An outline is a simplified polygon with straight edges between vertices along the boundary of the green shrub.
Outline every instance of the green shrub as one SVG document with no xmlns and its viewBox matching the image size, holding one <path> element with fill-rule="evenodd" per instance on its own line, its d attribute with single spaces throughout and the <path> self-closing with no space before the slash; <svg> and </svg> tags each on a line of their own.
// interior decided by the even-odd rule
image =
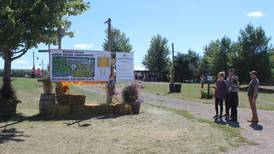
<svg viewBox="0 0 274 154">
<path fill-rule="evenodd" d="M 208 95 L 208 94 L 207 90 L 202 89 L 201 92 L 201 99 L 209 99 L 213 98 L 213 92 L 214 91 L 210 90 L 209 98 Z"/>
</svg>

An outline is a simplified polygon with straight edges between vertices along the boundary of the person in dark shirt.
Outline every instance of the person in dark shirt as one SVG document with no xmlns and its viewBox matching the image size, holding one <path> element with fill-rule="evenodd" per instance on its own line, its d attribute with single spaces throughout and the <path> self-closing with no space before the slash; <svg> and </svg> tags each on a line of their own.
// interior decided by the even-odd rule
<svg viewBox="0 0 274 154">
<path fill-rule="evenodd" d="M 218 118 L 218 113 L 220 118 L 222 117 L 223 109 L 223 100 L 224 100 L 226 96 L 227 90 L 226 82 L 224 81 L 225 75 L 225 73 L 224 72 L 220 72 L 219 74 L 218 72 L 218 80 L 216 82 L 215 99 L 215 107 L 216 115 L 212 118 Z M 220 106 L 220 115 L 219 113 L 218 106 Z"/>
<path fill-rule="evenodd" d="M 258 95 L 259 85 L 259 81 L 257 77 L 257 73 L 256 71 L 252 71 L 251 73 L 250 71 L 250 76 L 251 80 L 249 84 L 248 90 L 248 94 L 250 105 L 252 112 L 252 119 L 250 120 L 248 120 L 248 122 L 257 123 L 259 122 L 257 113 L 256 102 Z"/>
<path fill-rule="evenodd" d="M 226 81 L 227 86 L 228 90 L 228 92 L 226 96 L 225 102 L 226 112 L 225 117 L 229 117 L 230 115 L 231 119 L 229 120 L 234 121 L 238 121 L 238 112 L 237 110 L 239 102 L 238 93 L 239 89 L 239 85 L 238 78 L 235 74 L 235 70 L 233 69 L 229 69 L 228 73 L 228 77 Z M 230 111 L 231 108 L 231 114 L 229 113 Z"/>
</svg>

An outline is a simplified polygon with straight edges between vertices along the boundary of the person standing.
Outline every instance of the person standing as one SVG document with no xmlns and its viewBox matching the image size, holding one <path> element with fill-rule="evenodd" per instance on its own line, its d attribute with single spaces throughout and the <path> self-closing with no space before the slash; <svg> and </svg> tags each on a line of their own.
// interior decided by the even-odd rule
<svg viewBox="0 0 274 154">
<path fill-rule="evenodd" d="M 252 112 L 252 119 L 250 120 L 248 120 L 248 122 L 257 123 L 259 122 L 257 113 L 256 102 L 258 95 L 259 85 L 259 81 L 257 77 L 257 72 L 255 71 L 251 71 L 250 74 L 251 81 L 250 81 L 248 89 L 248 93 L 249 101 Z"/>
<path fill-rule="evenodd" d="M 230 116 L 232 118 L 229 120 L 234 121 L 238 121 L 238 112 L 237 110 L 239 102 L 238 91 L 239 93 L 239 87 L 238 76 L 235 75 L 235 70 L 233 69 L 229 69 L 228 73 L 228 77 L 226 81 L 227 86 L 228 90 L 228 93 L 227 93 L 225 102 L 226 112 L 225 116 L 228 117 Z M 229 113 L 230 111 L 231 108 L 231 114 Z"/>
<path fill-rule="evenodd" d="M 215 98 L 215 107 L 216 115 L 212 118 L 218 118 L 218 106 L 220 106 L 220 113 L 219 117 L 222 118 L 223 108 L 223 101 L 225 98 L 227 92 L 227 88 L 226 83 L 224 80 L 225 76 L 225 73 L 223 72 L 219 72 L 218 75 L 218 79 L 216 83 Z"/>
</svg>

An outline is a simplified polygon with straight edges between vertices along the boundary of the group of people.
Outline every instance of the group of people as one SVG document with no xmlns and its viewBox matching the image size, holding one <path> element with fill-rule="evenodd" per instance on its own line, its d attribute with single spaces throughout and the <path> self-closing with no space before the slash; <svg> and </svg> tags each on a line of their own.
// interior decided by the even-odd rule
<svg viewBox="0 0 274 154">
<path fill-rule="evenodd" d="M 229 118 L 230 121 L 234 121 L 237 122 L 238 120 L 238 112 L 237 110 L 239 102 L 239 96 L 238 94 L 240 87 L 237 74 L 236 76 L 235 74 L 235 70 L 233 69 L 229 69 L 228 72 L 228 76 L 226 80 L 225 79 L 225 72 L 219 72 L 218 75 L 218 80 L 216 81 L 215 100 L 215 108 L 216 114 L 213 118 L 222 118 L 223 116 Z M 257 77 L 258 76 L 256 71 L 251 71 L 250 74 L 251 81 L 250 81 L 247 94 L 249 98 L 249 101 L 252 112 L 252 116 L 251 120 L 248 120 L 248 122 L 257 123 L 259 122 L 257 112 L 256 106 L 256 102 L 258 94 L 259 85 L 259 81 Z M 223 102 L 225 102 L 225 115 L 223 115 Z M 219 109 L 220 106 L 220 111 Z"/>
</svg>

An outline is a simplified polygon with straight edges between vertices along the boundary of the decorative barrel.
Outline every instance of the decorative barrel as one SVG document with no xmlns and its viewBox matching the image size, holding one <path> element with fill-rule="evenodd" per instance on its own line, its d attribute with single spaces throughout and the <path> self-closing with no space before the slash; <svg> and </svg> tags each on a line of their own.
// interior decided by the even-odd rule
<svg viewBox="0 0 274 154">
<path fill-rule="evenodd" d="M 53 107 L 55 103 L 55 94 L 41 94 L 39 104 L 39 108 L 40 114 L 47 114 Z"/>
</svg>

